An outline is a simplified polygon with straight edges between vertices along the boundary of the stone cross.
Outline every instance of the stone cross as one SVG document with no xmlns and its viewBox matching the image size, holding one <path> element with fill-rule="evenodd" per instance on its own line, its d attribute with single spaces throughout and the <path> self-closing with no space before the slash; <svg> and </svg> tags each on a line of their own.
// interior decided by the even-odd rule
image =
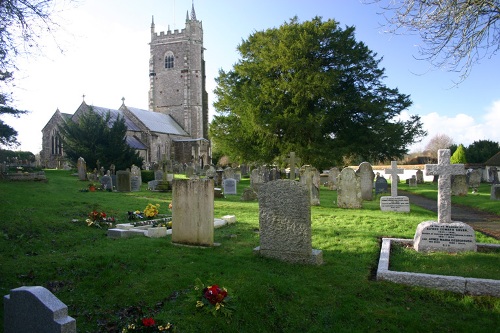
<svg viewBox="0 0 500 333">
<path fill-rule="evenodd" d="M 425 166 L 426 175 L 438 175 L 438 223 L 451 223 L 451 175 L 465 175 L 466 171 L 463 164 L 450 164 L 450 149 L 440 149 L 438 152 L 438 164 L 431 165 L 427 164 Z"/>
<path fill-rule="evenodd" d="M 290 178 L 291 180 L 295 180 L 296 177 L 295 172 L 295 166 L 300 163 L 301 159 L 295 156 L 295 152 L 290 152 L 290 156 L 287 160 L 290 166 Z"/>
<path fill-rule="evenodd" d="M 393 197 L 398 196 L 397 190 L 398 182 L 398 174 L 402 174 L 404 173 L 404 169 L 398 169 L 397 166 L 397 161 L 391 161 L 391 168 L 389 169 L 385 169 L 385 174 L 390 174 L 391 176 L 391 196 Z"/>
</svg>

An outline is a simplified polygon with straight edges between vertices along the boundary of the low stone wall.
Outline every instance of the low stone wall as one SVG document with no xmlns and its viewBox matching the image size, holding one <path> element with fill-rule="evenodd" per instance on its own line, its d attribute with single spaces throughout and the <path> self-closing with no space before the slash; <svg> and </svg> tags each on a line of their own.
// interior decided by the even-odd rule
<svg viewBox="0 0 500 333">
<path fill-rule="evenodd" d="M 10 181 L 46 181 L 47 179 L 44 172 L 42 170 L 41 172 L 31 173 L 11 173 L 5 174 L 4 173 L 3 178 Z"/>
</svg>

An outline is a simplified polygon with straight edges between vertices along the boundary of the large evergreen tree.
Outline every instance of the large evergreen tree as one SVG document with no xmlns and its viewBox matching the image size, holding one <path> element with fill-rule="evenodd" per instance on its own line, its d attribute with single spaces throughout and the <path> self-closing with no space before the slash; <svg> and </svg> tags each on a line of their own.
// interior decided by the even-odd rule
<svg viewBox="0 0 500 333">
<path fill-rule="evenodd" d="M 306 162 L 321 168 L 343 163 L 346 158 L 374 161 L 390 160 L 402 157 L 407 151 L 407 146 L 416 142 L 424 133 L 419 116 L 412 116 L 407 120 L 398 119 L 399 114 L 411 105 L 410 97 L 382 84 L 384 69 L 379 67 L 381 61 L 364 43 L 355 41 L 354 27 L 340 28 L 335 20 L 324 21 L 318 17 L 300 24 L 297 17 L 277 28 L 256 32 L 238 46 L 242 59 L 228 72 L 220 71 L 215 92 L 217 100 L 214 104 L 217 113 L 210 126 L 210 137 L 220 151 L 235 160 L 270 162 L 277 157 L 282 157 L 294 150 Z"/>
<path fill-rule="evenodd" d="M 83 157 L 87 164 L 87 168 L 92 169 L 97 166 L 97 161 L 104 166 L 115 164 L 117 170 L 128 168 L 133 164 L 140 166 L 142 161 L 137 152 L 128 145 L 126 141 L 126 135 L 127 129 L 124 117 L 119 117 L 112 121 L 109 111 L 104 117 L 94 111 L 90 106 L 88 111 L 79 114 L 76 121 L 69 120 L 62 124 L 59 128 L 64 146 L 64 152 L 69 159 L 76 164 L 79 157 Z"/>
<path fill-rule="evenodd" d="M 467 147 L 466 152 L 467 161 L 470 163 L 483 163 L 500 151 L 500 147 L 499 143 L 489 140 L 479 140 L 475 141 Z"/>
</svg>

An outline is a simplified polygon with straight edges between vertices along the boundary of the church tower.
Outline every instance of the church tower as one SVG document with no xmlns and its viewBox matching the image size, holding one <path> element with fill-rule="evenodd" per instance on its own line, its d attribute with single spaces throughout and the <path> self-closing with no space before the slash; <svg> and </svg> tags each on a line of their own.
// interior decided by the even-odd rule
<svg viewBox="0 0 500 333">
<path fill-rule="evenodd" d="M 180 126 L 190 135 L 191 139 L 208 139 L 208 97 L 205 86 L 205 70 L 202 21 L 197 20 L 193 4 L 191 15 L 186 14 L 185 28 L 180 31 L 176 30 L 171 31 L 169 27 L 167 32 L 155 33 L 154 18 L 151 24 L 150 58 L 149 71 L 150 80 L 149 101 L 149 110 L 171 115 Z"/>
</svg>

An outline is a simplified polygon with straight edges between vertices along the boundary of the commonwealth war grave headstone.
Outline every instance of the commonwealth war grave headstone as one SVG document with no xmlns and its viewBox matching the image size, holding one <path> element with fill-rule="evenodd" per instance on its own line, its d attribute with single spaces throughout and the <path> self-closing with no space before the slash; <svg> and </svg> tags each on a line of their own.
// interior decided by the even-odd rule
<svg viewBox="0 0 500 333">
<path fill-rule="evenodd" d="M 382 196 L 380 199 L 380 205 L 381 211 L 405 212 L 409 212 L 410 210 L 409 198 L 406 196 L 398 196 L 398 184 L 397 180 L 398 178 L 397 174 L 403 174 L 405 170 L 397 168 L 397 161 L 391 161 L 391 169 L 385 169 L 385 174 L 391 174 L 391 196 Z"/>
<path fill-rule="evenodd" d="M 292 180 L 276 180 L 262 185 L 258 194 L 259 208 L 260 246 L 254 249 L 254 252 L 263 256 L 272 258 L 291 263 L 310 264 L 322 265 L 323 259 L 321 250 L 312 249 L 311 214 L 309 194 L 304 185 Z"/>
<path fill-rule="evenodd" d="M 337 191 L 337 203 L 338 207 L 343 208 L 361 208 L 362 206 L 361 188 L 359 176 L 355 172 L 353 169 L 346 167 L 341 172 L 338 178 Z"/>
<path fill-rule="evenodd" d="M 414 238 L 414 247 L 416 251 L 445 251 L 449 252 L 472 251 L 476 251 L 477 249 L 474 230 L 468 225 L 462 222 L 453 222 L 451 219 L 451 175 L 465 175 L 465 169 L 463 164 L 450 164 L 450 149 L 440 149 L 438 152 L 438 164 L 434 165 L 425 165 L 425 169 L 426 175 L 438 175 L 438 221 L 428 221 L 420 223 L 417 228 Z"/>
</svg>

